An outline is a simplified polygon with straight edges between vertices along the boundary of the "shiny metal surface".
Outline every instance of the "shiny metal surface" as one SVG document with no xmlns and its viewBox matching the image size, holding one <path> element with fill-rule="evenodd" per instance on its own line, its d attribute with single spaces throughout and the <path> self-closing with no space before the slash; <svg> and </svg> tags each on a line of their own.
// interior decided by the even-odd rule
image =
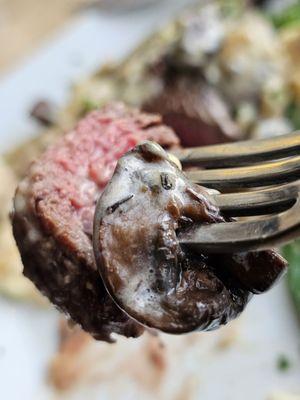
<svg viewBox="0 0 300 400">
<path fill-rule="evenodd" d="M 239 166 L 252 164 L 255 162 L 262 162 L 279 158 L 297 155 L 300 154 L 300 134 L 299 131 L 290 134 L 268 139 L 252 140 L 244 141 L 233 143 L 201 147 L 187 148 L 181 150 L 177 150 L 173 152 L 179 159 L 183 165 L 194 165 L 212 168 Z"/>
<path fill-rule="evenodd" d="M 226 168 L 210 170 L 197 170 L 187 171 L 186 174 L 190 180 L 201 185 L 220 190 L 230 188 L 242 188 L 262 186 L 272 185 L 286 182 L 290 182 L 300 178 L 300 155 L 280 160 L 240 167 Z"/>
<path fill-rule="evenodd" d="M 241 216 L 247 218 L 237 219 L 230 222 L 207 225 L 194 226 L 187 231 L 179 235 L 180 242 L 199 251 L 226 253 L 265 249 L 273 247 L 290 241 L 300 236 L 300 131 L 273 139 L 247 141 L 239 143 L 211 146 L 195 149 L 186 149 L 175 153 L 182 162 L 185 170 L 190 164 L 211 167 L 215 153 L 216 165 L 224 167 L 215 169 L 200 169 L 186 170 L 186 175 L 193 181 L 207 187 L 227 192 L 210 194 L 211 202 L 217 206 L 225 216 L 232 218 Z"/>
<path fill-rule="evenodd" d="M 211 200 L 222 212 L 231 216 L 238 216 L 261 215 L 268 214 L 285 210 L 291 207 L 295 202 L 298 196 L 300 189 L 300 181 L 290 183 L 253 191 L 221 194 L 215 194 L 211 196 Z"/>
<path fill-rule="evenodd" d="M 217 224 L 203 225 L 199 227 L 194 227 L 179 237 L 181 243 L 196 248 L 197 251 L 201 251 L 217 253 L 228 253 L 267 249 L 287 242 L 297 238 L 300 234 L 300 199 L 298 199 L 294 205 L 288 210 L 281 213 L 239 221 Z"/>
</svg>

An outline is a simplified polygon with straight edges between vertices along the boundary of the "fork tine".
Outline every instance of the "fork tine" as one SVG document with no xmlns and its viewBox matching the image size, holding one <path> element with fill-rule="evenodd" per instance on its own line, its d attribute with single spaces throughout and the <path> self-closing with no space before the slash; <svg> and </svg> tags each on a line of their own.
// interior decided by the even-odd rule
<svg viewBox="0 0 300 400">
<path fill-rule="evenodd" d="M 285 210 L 293 205 L 300 191 L 300 181 L 294 182 L 265 189 L 246 192 L 241 192 L 225 194 L 213 194 L 209 196 L 211 200 L 225 215 L 236 216 L 243 216 L 268 214 Z"/>
<path fill-rule="evenodd" d="M 298 131 L 293 133 L 273 138 L 244 141 L 233 143 L 201 147 L 189 148 L 173 151 L 173 154 L 177 156 L 183 165 L 192 165 L 203 166 L 212 168 L 248 165 L 257 162 L 297 155 L 300 150 L 300 131 Z"/>
<path fill-rule="evenodd" d="M 275 215 L 258 218 L 252 218 L 242 221 L 211 224 L 198 227 L 194 227 L 179 235 L 179 240 L 182 245 L 187 245 L 197 251 L 205 252 L 228 253 L 267 249 L 287 242 L 300 235 L 300 200 L 298 199 L 294 206 L 287 211 Z"/>
<path fill-rule="evenodd" d="M 296 156 L 285 159 L 266 163 L 251 165 L 238 168 L 229 168 L 209 170 L 191 170 L 185 172 L 188 178 L 194 182 L 211 188 L 218 189 L 265 186 L 294 181 L 300 178 L 300 156 Z"/>
</svg>

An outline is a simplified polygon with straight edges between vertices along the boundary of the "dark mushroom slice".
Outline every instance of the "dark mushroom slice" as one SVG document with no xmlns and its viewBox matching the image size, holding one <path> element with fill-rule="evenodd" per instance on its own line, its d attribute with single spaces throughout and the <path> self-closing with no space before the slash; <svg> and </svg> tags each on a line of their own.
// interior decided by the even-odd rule
<svg viewBox="0 0 300 400">
<path fill-rule="evenodd" d="M 190 224 L 215 223 L 224 221 L 218 209 L 208 202 L 208 194 L 204 188 L 191 184 L 177 166 L 160 146 L 146 141 L 120 159 L 113 177 L 99 200 L 96 210 L 94 225 L 94 250 L 98 267 L 107 289 L 120 308 L 142 324 L 170 333 L 181 333 L 197 330 L 209 330 L 214 329 L 238 316 L 244 308 L 251 296 L 248 290 L 242 288 L 228 272 L 220 259 L 218 266 L 209 263 L 209 258 L 204 255 L 195 254 L 181 247 L 177 238 L 178 231 L 185 228 Z"/>
<path fill-rule="evenodd" d="M 218 263 L 221 258 L 231 274 L 238 280 L 243 287 L 255 294 L 260 294 L 270 289 L 283 275 L 287 270 L 288 265 L 285 259 L 279 255 L 275 250 L 268 250 L 266 251 L 252 252 L 244 253 L 215 255 L 210 257 L 210 261 L 213 263 Z"/>
</svg>

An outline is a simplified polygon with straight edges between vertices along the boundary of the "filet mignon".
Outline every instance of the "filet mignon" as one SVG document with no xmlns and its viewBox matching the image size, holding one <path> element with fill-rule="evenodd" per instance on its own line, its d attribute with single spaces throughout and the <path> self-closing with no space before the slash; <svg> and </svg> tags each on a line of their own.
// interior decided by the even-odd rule
<svg viewBox="0 0 300 400">
<path fill-rule="evenodd" d="M 134 337 L 143 333 L 143 327 L 132 320 L 116 306 L 107 293 L 95 265 L 91 239 L 92 235 L 94 211 L 97 199 L 111 176 L 120 156 L 144 139 L 152 139 L 167 147 L 180 144 L 172 130 L 161 124 L 160 117 L 130 109 L 121 104 L 114 104 L 92 113 L 78 123 L 77 127 L 45 152 L 40 159 L 32 163 L 26 178 L 18 186 L 14 200 L 13 227 L 14 235 L 21 254 L 25 274 L 51 302 L 68 315 L 96 338 L 111 341 L 111 332 Z"/>
</svg>

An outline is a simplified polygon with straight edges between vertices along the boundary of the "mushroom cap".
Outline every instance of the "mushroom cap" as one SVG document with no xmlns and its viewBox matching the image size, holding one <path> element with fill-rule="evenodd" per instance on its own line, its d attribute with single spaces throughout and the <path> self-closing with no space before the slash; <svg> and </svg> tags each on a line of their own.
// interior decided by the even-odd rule
<svg viewBox="0 0 300 400">
<path fill-rule="evenodd" d="M 217 208 L 210 203 L 208 192 L 200 186 L 192 184 L 165 151 L 154 142 L 145 142 L 123 156 L 119 161 L 114 174 L 98 202 L 95 213 L 93 243 L 97 266 L 108 291 L 118 306 L 130 316 L 146 326 L 170 333 L 183 333 L 196 330 L 209 330 L 214 329 L 234 318 L 243 310 L 250 296 L 249 292 L 239 287 L 225 269 L 219 269 L 209 263 L 209 258 L 182 247 L 177 238 L 177 233 L 192 224 L 215 223 L 224 221 Z"/>
</svg>

